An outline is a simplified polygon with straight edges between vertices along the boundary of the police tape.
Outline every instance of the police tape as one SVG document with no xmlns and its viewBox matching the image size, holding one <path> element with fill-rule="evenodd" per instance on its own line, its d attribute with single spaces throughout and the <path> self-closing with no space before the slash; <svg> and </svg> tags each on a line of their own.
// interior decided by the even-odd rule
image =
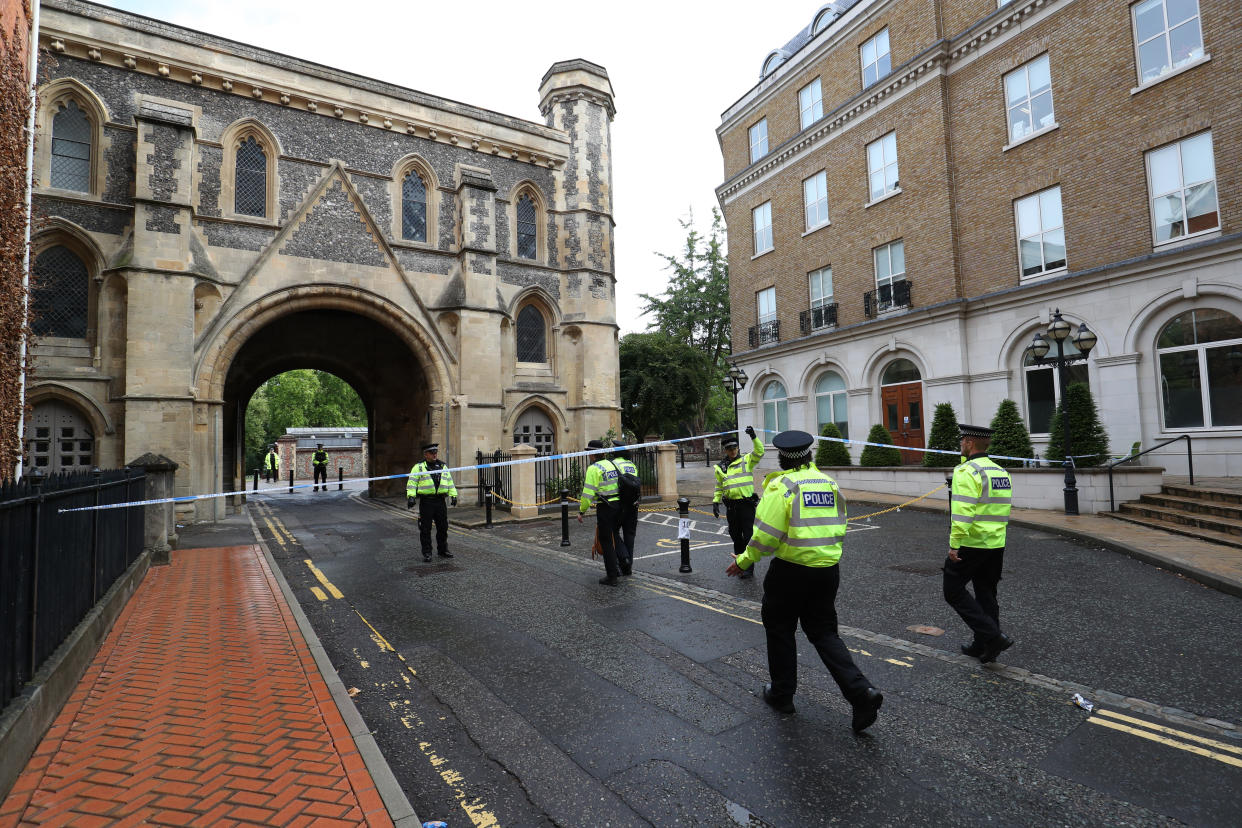
<svg viewBox="0 0 1242 828">
<path fill-rule="evenodd" d="M 946 454 L 957 457 L 961 456 L 959 451 L 903 446 L 899 445 L 829 437 L 818 435 L 812 435 L 815 440 L 825 442 L 837 442 L 845 444 L 868 446 L 883 448 L 894 448 L 904 451 L 916 451 L 926 453 Z M 1025 463 L 1033 463 L 1038 467 L 1045 464 L 1049 466 L 1062 465 L 1064 461 L 1055 461 L 1044 458 L 1009 456 L 1005 455 L 989 454 L 990 459 L 1019 461 Z M 1078 459 L 1094 457 L 1098 455 L 1067 455 L 1067 459 Z M 755 431 L 770 434 L 776 434 L 780 432 L 760 428 Z"/>
<path fill-rule="evenodd" d="M 729 431 L 688 437 L 654 441 L 550 455 L 540 455 L 528 458 L 438 469 L 361 478 L 350 478 L 336 482 L 341 485 L 366 483 L 384 480 L 407 479 L 438 474 L 501 468 L 531 463 L 544 462 L 653 447 L 664 444 L 677 443 L 718 437 L 733 433 Z M 58 509 L 58 513 L 104 510 L 170 503 L 187 503 L 226 497 L 245 495 L 249 497 L 288 494 L 295 490 L 328 485 L 320 483 L 302 483 L 261 490 L 244 490 L 182 496 L 79 507 Z"/>
</svg>

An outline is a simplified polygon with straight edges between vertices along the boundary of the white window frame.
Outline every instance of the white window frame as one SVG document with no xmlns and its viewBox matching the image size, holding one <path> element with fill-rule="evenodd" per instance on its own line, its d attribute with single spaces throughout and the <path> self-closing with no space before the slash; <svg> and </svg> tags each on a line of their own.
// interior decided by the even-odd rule
<svg viewBox="0 0 1242 828">
<path fill-rule="evenodd" d="M 867 89 L 892 72 L 891 51 L 891 43 L 889 37 L 889 28 L 885 27 L 861 46 L 859 50 L 862 82 L 862 88 Z M 867 57 L 867 47 L 872 47 L 875 51 L 874 60 L 868 61 Z M 869 68 L 874 68 L 875 76 L 869 83 L 867 76 Z M 883 42 L 885 51 L 879 52 L 881 38 Z M 887 62 L 887 67 L 881 72 L 882 64 Z"/>
<path fill-rule="evenodd" d="M 895 129 L 866 145 L 868 172 L 868 185 L 869 203 L 874 203 L 893 193 L 900 192 L 898 159 Z M 884 190 L 877 195 L 874 186 L 874 179 L 879 174 Z M 876 158 L 872 148 L 879 148 L 879 165 L 875 164 Z M 888 186 L 891 177 L 892 186 Z"/>
<path fill-rule="evenodd" d="M 806 231 L 809 232 L 829 224 L 828 198 L 826 180 L 826 170 L 822 170 L 803 181 L 804 203 L 804 210 Z"/>
<path fill-rule="evenodd" d="M 1172 28 L 1177 29 L 1193 24 L 1198 34 L 1198 49 L 1192 51 L 1192 55 L 1179 63 L 1174 63 L 1168 19 L 1167 0 L 1155 0 L 1160 4 L 1163 20 L 1163 27 L 1160 32 L 1140 42 L 1140 35 L 1138 29 L 1138 13 L 1139 7 L 1147 4 L 1153 0 L 1140 0 L 1130 5 L 1130 14 L 1134 47 L 1135 65 L 1139 88 L 1156 83 L 1184 68 L 1188 68 L 1206 59 L 1207 55 L 1204 45 L 1199 2 L 1195 0 L 1196 13 Z M 1160 72 L 1149 78 L 1145 78 L 1142 63 L 1142 47 L 1163 37 L 1166 62 Z"/>
<path fill-rule="evenodd" d="M 1053 413 L 1049 419 L 1049 429 L 1057 407 L 1061 405 L 1064 390 L 1061 386 L 1060 372 L 1046 360 L 1042 365 L 1033 363 L 1025 365 L 1025 356 L 1022 361 L 1024 405 L 1027 426 L 1031 436 L 1041 438 L 1049 436 L 1050 431 L 1034 431 L 1031 419 L 1030 381 L 1029 376 L 1032 372 L 1046 370 L 1050 371 L 1053 391 Z M 1091 367 L 1093 363 L 1089 360 L 1085 362 L 1077 362 L 1065 367 L 1067 372 L 1073 369 L 1080 369 L 1086 372 L 1088 389 L 1094 387 Z M 1080 354 L 1080 352 L 1069 337 L 1062 343 L 1066 357 Z M 1053 348 L 1048 357 L 1056 358 L 1056 344 L 1051 342 Z M 1068 382 L 1072 384 L 1076 378 L 1067 377 Z"/>
<path fill-rule="evenodd" d="M 1220 202 L 1214 159 L 1214 141 L 1211 129 L 1150 150 L 1145 153 L 1145 163 L 1149 196 L 1148 203 L 1153 246 L 1160 246 L 1180 243 L 1189 238 L 1219 232 L 1221 227 Z M 1215 202 L 1216 223 L 1214 227 L 1188 232 L 1189 222 L 1186 216 L 1187 193 L 1190 189 L 1212 183 Z M 1189 142 L 1206 137 L 1208 142 L 1212 172 L 1212 178 L 1194 180 L 1187 184 L 1185 177 L 1185 167 L 1182 147 Z M 1156 211 L 1156 201 L 1177 194 L 1181 203 L 1183 233 L 1163 240 L 1159 239 Z M 1158 194 L 1154 189 L 1153 160 L 1157 154 L 1167 151 L 1176 147 L 1179 187 Z"/>
<path fill-rule="evenodd" d="M 788 430 L 788 388 L 778 379 L 770 379 L 764 385 L 764 389 L 761 398 L 765 429 L 769 431 L 783 431 Z M 767 394 L 774 384 L 779 385 L 784 396 L 768 398 Z M 771 417 L 769 417 L 769 406 L 771 406 Z"/>
<path fill-rule="evenodd" d="M 878 302 L 880 288 L 885 285 L 890 286 L 896 282 L 904 280 L 906 272 L 905 265 L 904 239 L 896 239 L 888 243 L 873 248 L 873 265 L 877 292 L 876 297 Z M 893 270 L 893 249 L 899 245 L 901 249 L 901 260 L 902 268 L 899 272 Z M 888 275 L 881 279 L 879 266 L 881 254 L 885 257 L 888 264 Z"/>
<path fill-rule="evenodd" d="M 820 422 L 820 399 L 827 397 L 834 425 L 846 423 L 846 430 L 842 435 L 847 439 L 849 423 L 848 410 L 848 397 L 844 378 L 840 371 L 830 369 L 820 373 L 812 387 L 816 422 L 816 435 L 826 422 Z M 819 386 L 830 374 L 836 377 L 843 384 L 840 389 L 825 391 L 820 391 Z M 843 418 L 838 416 L 844 414 Z"/>
<path fill-rule="evenodd" d="M 1052 130 L 1058 126 L 1056 121 L 1049 55 L 1046 53 L 1005 74 L 1002 84 L 1005 104 L 1006 125 L 1009 144 L 1013 145 L 1043 132 Z M 1047 90 L 1038 94 L 1036 98 L 1047 95 L 1049 102 L 1049 122 L 1036 125 L 1034 120 L 1033 103 L 1031 92 L 1030 75 L 1031 69 L 1042 62 L 1047 68 L 1048 84 Z M 1020 134 L 1015 134 L 1013 113 L 1015 109 L 1025 113 L 1027 120 L 1027 131 Z M 1025 89 L 1025 97 L 1014 102 L 1009 92 L 1011 83 L 1017 82 L 1020 77 Z"/>
<path fill-rule="evenodd" d="M 800 120 L 801 129 L 805 129 L 823 117 L 822 83 L 821 79 L 817 78 L 800 89 L 798 93 Z"/>
<path fill-rule="evenodd" d="M 776 320 L 777 316 L 776 307 L 775 287 L 773 286 L 756 291 L 757 324 L 762 325 Z"/>
<path fill-rule="evenodd" d="M 769 151 L 767 122 L 766 117 L 761 119 L 749 128 L 748 133 L 750 157 L 750 162 L 753 163 L 767 155 Z"/>
<path fill-rule="evenodd" d="M 1042 278 L 1049 274 L 1067 270 L 1067 251 L 1065 241 L 1062 200 L 1060 184 L 1014 200 L 1014 224 L 1018 242 L 1017 251 L 1020 280 L 1032 280 Z M 1041 268 L 1037 273 L 1025 274 L 1022 252 L 1023 241 L 1038 240 L 1041 254 Z M 1045 237 L 1060 230 L 1062 247 L 1066 257 L 1062 263 L 1054 267 L 1048 267 L 1045 244 Z M 1040 230 L 1029 235 L 1023 235 L 1023 229 L 1020 217 L 1023 205 L 1034 202 Z M 1055 192 L 1057 200 L 1057 214 L 1054 224 L 1048 223 L 1051 218 L 1045 196 Z"/>
<path fill-rule="evenodd" d="M 1216 340 L 1201 343 L 1197 341 L 1193 344 L 1161 348 L 1158 344 L 1160 336 L 1171 321 L 1181 314 L 1176 314 L 1165 321 L 1157 333 L 1155 353 L 1155 368 L 1159 393 L 1158 405 L 1162 432 L 1174 431 L 1179 432 L 1228 431 L 1236 433 L 1241 427 L 1234 425 L 1215 425 L 1212 421 L 1211 388 L 1207 360 L 1207 351 L 1227 347 L 1242 347 L 1242 339 Z M 1204 424 L 1200 426 L 1177 426 L 1170 428 L 1167 423 L 1167 412 L 1164 399 L 1164 376 L 1161 356 L 1175 353 L 1194 353 L 1199 374 L 1200 406 Z"/>
<path fill-rule="evenodd" d="M 752 209 L 753 235 L 754 254 L 752 258 L 774 250 L 774 241 L 772 225 L 771 202 L 770 200 Z"/>
<path fill-rule="evenodd" d="M 814 325 L 814 311 L 818 308 L 823 308 L 833 304 L 834 299 L 832 269 L 830 265 L 808 272 L 808 284 L 809 306 L 812 322 L 812 331 L 827 328 L 827 322 L 818 326 Z M 825 276 L 827 281 L 827 292 L 824 291 L 824 284 Z M 819 289 L 819 297 L 816 296 L 816 285 Z M 825 321 L 827 314 L 823 314 Z"/>
</svg>

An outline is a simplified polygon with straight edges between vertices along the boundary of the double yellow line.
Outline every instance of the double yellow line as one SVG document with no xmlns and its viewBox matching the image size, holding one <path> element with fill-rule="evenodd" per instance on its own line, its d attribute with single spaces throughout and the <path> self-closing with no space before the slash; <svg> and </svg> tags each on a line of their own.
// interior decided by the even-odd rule
<svg viewBox="0 0 1242 828">
<path fill-rule="evenodd" d="M 1102 709 L 1086 720 L 1090 723 L 1122 732 L 1234 766 L 1242 768 L 1242 746 L 1234 745 L 1150 722 L 1112 711 Z"/>
</svg>

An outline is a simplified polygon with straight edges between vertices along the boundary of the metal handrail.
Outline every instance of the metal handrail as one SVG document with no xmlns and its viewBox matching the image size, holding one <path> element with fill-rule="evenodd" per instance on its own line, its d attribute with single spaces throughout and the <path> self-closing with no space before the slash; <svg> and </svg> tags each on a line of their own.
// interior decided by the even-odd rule
<svg viewBox="0 0 1242 828">
<path fill-rule="evenodd" d="M 1187 449 L 1189 480 L 1189 485 L 1194 486 L 1194 480 L 1192 446 L 1192 437 L 1188 434 L 1183 434 L 1155 445 L 1148 449 L 1125 457 L 1108 464 L 1110 500 L 1110 511 L 1116 511 L 1114 499 L 1113 478 L 1113 467 L 1129 462 L 1157 449 L 1161 448 L 1179 440 L 1185 439 L 1187 443 Z"/>
</svg>

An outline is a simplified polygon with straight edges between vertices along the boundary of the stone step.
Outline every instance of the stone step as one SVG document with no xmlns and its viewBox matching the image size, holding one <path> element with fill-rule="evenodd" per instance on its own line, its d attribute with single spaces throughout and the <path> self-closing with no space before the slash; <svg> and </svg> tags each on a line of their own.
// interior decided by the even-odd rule
<svg viewBox="0 0 1242 828">
<path fill-rule="evenodd" d="M 1242 537 L 1226 533 L 1202 529 L 1196 529 L 1120 512 L 1101 512 L 1100 514 L 1122 522 L 1160 530 L 1178 535 L 1216 543 L 1242 550 Z"/>
<path fill-rule="evenodd" d="M 1242 503 L 1236 504 L 1221 501 L 1161 494 L 1142 494 L 1139 503 L 1154 506 L 1190 513 L 1208 515 L 1242 521 Z"/>
<path fill-rule="evenodd" d="M 1188 498 L 1205 501 L 1242 505 L 1242 491 L 1237 490 L 1223 489 L 1184 485 L 1162 485 L 1162 493 L 1170 496 Z"/>
<path fill-rule="evenodd" d="M 1122 503 L 1119 512 L 1123 514 L 1141 517 L 1195 530 L 1205 530 L 1242 537 L 1242 520 L 1232 520 L 1228 518 L 1194 514 L 1174 509 L 1137 502 Z"/>
</svg>

